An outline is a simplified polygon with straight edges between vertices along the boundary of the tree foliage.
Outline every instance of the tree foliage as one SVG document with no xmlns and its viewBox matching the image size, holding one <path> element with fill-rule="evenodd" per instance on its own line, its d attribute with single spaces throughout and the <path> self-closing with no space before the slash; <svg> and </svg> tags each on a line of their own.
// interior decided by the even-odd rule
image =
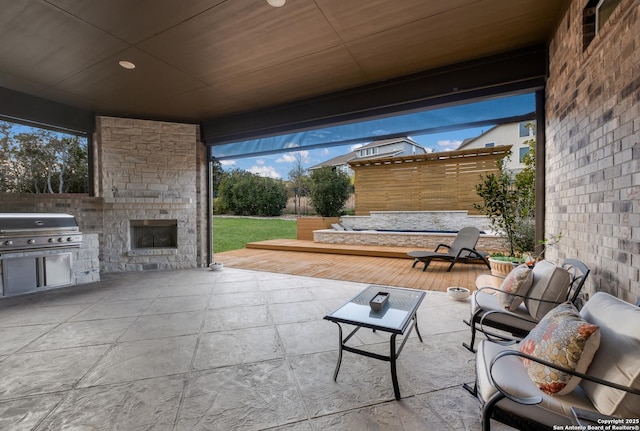
<svg viewBox="0 0 640 431">
<path fill-rule="evenodd" d="M 483 204 L 474 204 L 474 208 L 483 214 L 488 216 L 491 227 L 505 236 L 507 245 L 511 256 L 534 251 L 535 245 L 535 225 L 534 221 L 535 201 L 535 140 L 528 140 L 530 151 L 523 159 L 525 167 L 522 171 L 515 175 L 506 168 L 508 157 L 498 161 L 499 172 L 481 175 L 481 183 L 476 186 L 476 192 L 483 200 Z"/>
<path fill-rule="evenodd" d="M 86 142 L 78 136 L 60 134 L 42 129 L 33 129 L 17 134 L 12 134 L 12 124 L 5 122 L 0 122 L 0 191 L 22 193 L 88 193 L 88 159 Z"/>
<path fill-rule="evenodd" d="M 294 200 L 295 209 L 295 213 L 299 214 L 301 210 L 301 199 L 309 194 L 310 186 L 310 178 L 304 165 L 305 161 L 305 156 L 300 152 L 294 153 L 294 163 L 291 170 L 288 172 L 290 190 Z"/>
<path fill-rule="evenodd" d="M 214 199 L 218 197 L 220 184 L 227 174 L 223 169 L 222 164 L 217 160 L 213 160 L 212 165 L 212 174 L 211 172 L 212 178 L 212 195 Z"/>
<path fill-rule="evenodd" d="M 350 178 L 347 174 L 337 169 L 326 166 L 313 171 L 310 176 L 311 180 L 310 197 L 313 205 L 317 213 L 324 217 L 335 217 L 340 216 L 343 208 L 349 196 Z"/>
<path fill-rule="evenodd" d="M 285 185 L 280 181 L 275 179 L 262 177 L 246 171 L 234 170 L 222 179 L 219 186 L 218 191 L 219 198 L 218 203 L 223 209 L 236 215 L 278 216 L 282 214 L 282 210 L 286 207 L 287 199 L 287 191 Z"/>
</svg>

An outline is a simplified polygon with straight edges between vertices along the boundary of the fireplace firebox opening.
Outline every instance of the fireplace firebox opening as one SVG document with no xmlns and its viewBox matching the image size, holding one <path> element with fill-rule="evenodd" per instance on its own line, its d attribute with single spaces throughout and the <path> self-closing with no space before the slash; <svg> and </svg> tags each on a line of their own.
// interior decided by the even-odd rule
<svg viewBox="0 0 640 431">
<path fill-rule="evenodd" d="M 130 233 L 131 249 L 137 249 L 162 248 L 177 248 L 177 220 L 130 220 Z"/>
</svg>

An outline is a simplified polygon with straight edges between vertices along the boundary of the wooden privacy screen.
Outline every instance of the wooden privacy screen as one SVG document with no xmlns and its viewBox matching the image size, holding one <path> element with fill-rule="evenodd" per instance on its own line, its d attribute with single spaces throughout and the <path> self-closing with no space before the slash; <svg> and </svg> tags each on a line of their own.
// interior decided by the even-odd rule
<svg viewBox="0 0 640 431">
<path fill-rule="evenodd" d="M 480 175 L 498 171 L 496 162 L 510 153 L 511 146 L 500 146 L 489 148 L 478 148 L 448 152 L 432 153 L 400 157 L 353 160 L 348 163 L 355 173 L 355 215 L 368 215 L 370 211 L 430 211 L 467 210 L 471 214 L 477 214 L 473 207 L 473 203 L 480 203 L 481 199 L 476 192 L 476 186 L 481 180 Z"/>
</svg>

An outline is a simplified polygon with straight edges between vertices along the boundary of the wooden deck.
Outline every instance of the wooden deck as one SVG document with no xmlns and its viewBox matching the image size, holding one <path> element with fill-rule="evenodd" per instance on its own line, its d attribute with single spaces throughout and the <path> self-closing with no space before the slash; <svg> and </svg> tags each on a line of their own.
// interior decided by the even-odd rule
<svg viewBox="0 0 640 431">
<path fill-rule="evenodd" d="M 405 254 L 414 248 L 398 247 L 388 247 L 322 244 L 311 241 L 287 240 L 271 240 L 247 244 L 245 249 L 215 254 L 215 262 L 221 262 L 227 267 L 331 279 L 441 291 L 445 291 L 448 286 L 461 286 L 473 289 L 477 275 L 490 273 L 486 266 L 479 264 L 457 264 L 451 272 L 446 272 L 449 263 L 433 261 L 427 270 L 423 273 L 421 263 L 415 268 L 411 268 L 412 260 Z"/>
</svg>

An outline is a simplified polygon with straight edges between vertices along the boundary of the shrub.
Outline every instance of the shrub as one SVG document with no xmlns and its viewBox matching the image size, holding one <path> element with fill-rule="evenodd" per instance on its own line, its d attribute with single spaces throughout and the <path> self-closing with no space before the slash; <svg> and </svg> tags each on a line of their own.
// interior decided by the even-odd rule
<svg viewBox="0 0 640 431">
<path fill-rule="evenodd" d="M 310 198 L 313 206 L 318 214 L 324 217 L 336 217 L 341 215 L 341 212 L 349 196 L 350 178 L 347 174 L 339 170 L 327 166 L 314 170 L 311 174 L 311 179 Z"/>
<path fill-rule="evenodd" d="M 219 198 L 217 203 L 219 207 L 237 215 L 278 216 L 282 214 L 282 210 L 286 207 L 287 199 L 287 193 L 285 185 L 280 181 L 275 179 L 262 177 L 245 171 L 235 170 L 223 179 L 218 188 Z"/>
<path fill-rule="evenodd" d="M 508 157 L 498 161 L 499 172 L 481 175 L 481 183 L 476 185 L 476 192 L 483 200 L 482 204 L 473 204 L 474 208 L 484 215 L 488 216 L 491 227 L 505 236 L 508 249 L 511 256 L 534 252 L 535 246 L 535 222 L 533 217 L 535 208 L 535 140 L 528 141 L 530 150 L 524 159 L 525 169 L 515 175 L 506 168 Z"/>
</svg>

